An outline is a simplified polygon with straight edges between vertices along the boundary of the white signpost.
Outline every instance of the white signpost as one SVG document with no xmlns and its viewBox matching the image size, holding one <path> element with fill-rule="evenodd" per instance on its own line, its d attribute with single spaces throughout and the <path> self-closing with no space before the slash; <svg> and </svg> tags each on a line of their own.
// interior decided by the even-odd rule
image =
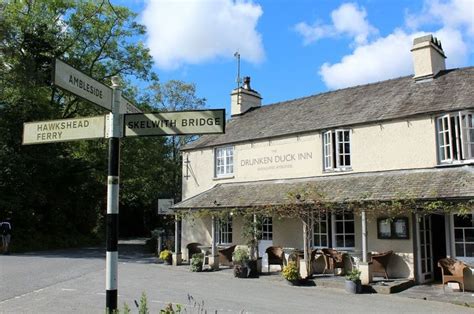
<svg viewBox="0 0 474 314">
<path fill-rule="evenodd" d="M 99 82 L 71 66 L 59 59 L 55 59 L 53 82 L 53 84 L 82 98 L 87 100 L 112 112 L 112 97 L 113 89 Z M 120 113 L 141 113 L 141 111 L 125 98 L 121 96 L 121 102 Z"/>
<path fill-rule="evenodd" d="M 158 215 L 167 215 L 174 214 L 173 210 L 171 210 L 171 208 L 174 204 L 174 200 L 172 199 L 158 199 Z"/>
<path fill-rule="evenodd" d="M 95 117 L 68 119 L 24 123 L 23 140 L 24 145 L 67 141 L 85 139 L 105 138 L 105 116 L 99 116 Z"/>
<path fill-rule="evenodd" d="M 129 114 L 125 115 L 125 130 L 124 137 L 137 136 L 162 135 L 209 134 L 218 133 L 223 133 L 225 126 L 225 110 L 220 109 L 214 110 L 200 110 L 190 111 L 168 112 L 140 114 Z"/>
<path fill-rule="evenodd" d="M 111 88 L 75 69 L 63 61 L 56 59 L 54 65 L 53 84 L 59 87 L 112 112 L 107 116 L 67 119 L 24 123 L 23 145 L 109 137 L 109 151 L 107 189 L 106 244 L 106 313 L 112 313 L 117 309 L 118 295 L 117 283 L 118 277 L 118 234 L 119 190 L 120 139 L 122 135 L 120 131 L 125 129 L 125 136 L 172 135 L 224 133 L 225 129 L 225 110 L 207 110 L 172 112 L 144 114 L 126 99 L 122 97 L 118 77 L 113 77 Z M 159 200 L 159 207 L 164 213 L 168 213 L 173 203 L 173 199 Z"/>
</svg>

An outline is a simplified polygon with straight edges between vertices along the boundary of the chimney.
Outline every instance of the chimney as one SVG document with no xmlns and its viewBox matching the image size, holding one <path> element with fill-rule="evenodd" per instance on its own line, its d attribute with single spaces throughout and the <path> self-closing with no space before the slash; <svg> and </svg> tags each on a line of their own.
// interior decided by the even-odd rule
<svg viewBox="0 0 474 314">
<path fill-rule="evenodd" d="M 414 72 L 414 79 L 417 81 L 434 78 L 439 72 L 446 69 L 445 61 L 446 57 L 442 48 L 441 43 L 437 38 L 430 35 L 415 38 L 413 42 L 413 47 L 411 50 L 413 56 Z"/>
<path fill-rule="evenodd" d="M 262 98 L 258 92 L 250 88 L 250 77 L 246 76 L 248 77 L 244 77 L 243 86 L 233 90 L 231 94 L 231 116 L 241 115 L 248 111 L 249 109 L 261 106 L 261 102 Z"/>
</svg>

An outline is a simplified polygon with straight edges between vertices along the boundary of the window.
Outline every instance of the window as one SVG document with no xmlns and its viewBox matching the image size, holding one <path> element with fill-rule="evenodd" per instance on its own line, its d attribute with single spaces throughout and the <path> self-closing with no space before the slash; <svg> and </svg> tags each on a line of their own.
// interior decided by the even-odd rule
<svg viewBox="0 0 474 314">
<path fill-rule="evenodd" d="M 215 151 L 215 176 L 217 177 L 228 176 L 233 174 L 233 147 L 225 147 L 221 148 L 217 148 Z"/>
<path fill-rule="evenodd" d="M 453 215 L 454 221 L 454 231 L 455 249 L 455 253 L 456 257 L 474 257 L 474 226 L 473 217 L 472 213 L 467 215 Z"/>
<path fill-rule="evenodd" d="M 218 241 L 216 241 L 220 244 L 231 244 L 232 242 L 232 218 L 233 217 L 229 216 L 227 218 L 219 219 L 218 222 Z"/>
<path fill-rule="evenodd" d="M 331 130 L 323 133 L 323 148 L 324 170 L 346 170 L 351 168 L 351 137 L 350 130 Z"/>
<path fill-rule="evenodd" d="M 262 227 L 261 236 L 261 240 L 272 240 L 273 231 L 272 224 L 272 218 L 270 217 L 264 217 L 262 221 Z"/>
<path fill-rule="evenodd" d="M 355 244 L 354 218 L 353 212 L 343 211 L 334 215 L 333 226 L 334 233 L 333 236 L 333 245 L 338 248 L 354 248 Z"/>
<path fill-rule="evenodd" d="M 437 118 L 436 123 L 437 130 L 438 150 L 439 159 L 440 163 L 449 163 L 458 162 L 464 160 L 474 160 L 474 114 L 471 112 L 459 112 L 457 113 L 451 113 Z"/>
<path fill-rule="evenodd" d="M 318 213 L 314 215 L 313 222 L 313 246 L 316 247 L 321 248 L 328 247 L 328 218 L 326 214 L 324 213 Z"/>
</svg>

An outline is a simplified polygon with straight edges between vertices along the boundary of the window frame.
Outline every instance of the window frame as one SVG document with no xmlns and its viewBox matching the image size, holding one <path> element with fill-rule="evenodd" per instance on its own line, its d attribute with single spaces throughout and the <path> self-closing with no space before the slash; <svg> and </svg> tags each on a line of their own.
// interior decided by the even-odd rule
<svg viewBox="0 0 474 314">
<path fill-rule="evenodd" d="M 220 147 L 216 147 L 214 150 L 214 177 L 219 178 L 232 177 L 234 174 L 234 146 L 224 146 Z M 223 152 L 222 156 L 219 156 L 219 152 Z M 228 162 L 229 157 L 231 159 L 231 163 Z M 219 160 L 222 160 L 222 164 L 219 164 Z M 229 167 L 231 167 L 231 171 L 227 171 Z M 218 169 L 223 169 L 222 172 Z M 229 156 L 229 151 L 231 153 Z"/>
<path fill-rule="evenodd" d="M 262 217 L 261 230 L 260 239 L 258 240 L 269 241 L 273 241 L 273 221 L 272 217 L 266 216 L 268 217 Z"/>
<path fill-rule="evenodd" d="M 332 213 L 331 217 L 332 223 L 332 246 L 340 250 L 354 250 L 355 248 L 356 235 L 355 232 L 355 217 L 354 212 L 350 211 L 342 210 L 342 220 L 340 219 L 336 219 L 336 213 Z M 351 235 L 354 237 L 354 246 L 347 246 L 346 243 L 346 237 Z M 352 222 L 353 224 L 353 232 L 349 233 L 345 231 L 346 227 L 346 222 Z M 343 246 L 338 246 L 337 243 L 337 236 L 341 236 L 342 235 L 343 236 L 344 244 Z M 342 233 L 338 232 L 337 231 L 337 222 L 342 222 L 343 227 L 343 231 Z M 346 219 L 345 216 L 346 212 L 350 214 L 352 214 L 352 219 Z"/>
<path fill-rule="evenodd" d="M 326 131 L 322 133 L 323 137 L 323 170 L 327 172 L 328 171 L 343 171 L 352 170 L 352 129 L 340 128 L 342 129 L 337 129 Z M 346 156 L 349 156 L 349 164 L 345 164 Z M 346 131 L 348 135 L 348 142 L 344 138 Z M 348 144 L 349 153 L 346 152 L 345 144 Z M 343 133 L 342 134 L 342 140 L 339 139 L 339 134 Z M 342 153 L 340 150 L 340 146 L 342 143 Z M 340 159 L 342 155 L 343 159 L 343 164 Z"/>
<path fill-rule="evenodd" d="M 474 138 L 474 112 L 470 111 L 457 111 L 437 116 L 435 121 L 437 150 L 438 158 L 438 164 L 442 165 L 447 164 L 455 164 L 472 163 L 474 160 L 474 142 L 470 140 Z"/>
<path fill-rule="evenodd" d="M 329 218 L 330 214 L 328 213 L 324 213 L 318 212 L 313 215 L 312 216 L 312 234 L 313 232 L 312 239 L 312 245 L 313 249 L 329 248 L 330 239 L 329 234 L 330 234 L 329 225 Z M 321 232 L 321 227 L 322 223 L 326 225 L 326 231 L 325 233 Z M 324 235 L 326 238 L 326 246 L 322 245 L 321 246 L 322 242 L 321 240 Z M 316 230 L 315 225 L 318 224 L 318 228 L 319 232 L 314 231 Z M 319 241 L 318 245 L 317 245 L 315 240 L 317 237 Z M 321 219 L 322 215 L 324 215 L 325 219 Z"/>
<path fill-rule="evenodd" d="M 232 244 L 233 236 L 233 222 L 231 214 L 227 217 L 218 219 L 217 224 L 218 222 L 217 231 L 217 243 L 220 245 L 227 245 Z"/>
<path fill-rule="evenodd" d="M 456 213 L 452 213 L 454 214 L 451 214 L 452 222 L 452 250 L 453 248 L 452 255 L 455 257 L 461 260 L 472 262 L 474 261 L 474 256 L 466 256 L 466 244 L 469 244 L 474 245 L 474 241 L 466 241 L 465 231 L 466 229 L 473 230 L 474 230 L 474 224 L 470 227 L 456 227 L 455 223 L 456 223 L 455 217 Z M 463 241 L 456 241 L 456 230 L 462 230 L 463 236 Z M 463 254 L 465 255 L 458 255 L 457 252 L 456 248 L 456 244 L 462 244 L 463 246 Z M 471 222 L 473 218 L 474 220 L 474 211 L 467 215 L 471 215 Z"/>
</svg>

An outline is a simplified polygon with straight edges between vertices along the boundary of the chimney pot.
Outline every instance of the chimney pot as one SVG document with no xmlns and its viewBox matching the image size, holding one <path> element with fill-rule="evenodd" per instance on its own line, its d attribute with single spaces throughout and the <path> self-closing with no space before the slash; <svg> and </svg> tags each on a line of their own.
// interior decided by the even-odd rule
<svg viewBox="0 0 474 314">
<path fill-rule="evenodd" d="M 244 86 L 243 84 L 243 88 L 247 90 L 251 90 L 250 83 L 251 78 L 249 76 L 245 76 L 247 77 L 244 77 L 243 82 Z"/>
<path fill-rule="evenodd" d="M 243 86 L 239 88 L 233 90 L 231 94 L 231 116 L 234 116 L 243 114 L 252 108 L 260 107 L 262 98 L 258 92 L 250 88 L 250 77 L 246 76 L 243 80 Z"/>
</svg>

